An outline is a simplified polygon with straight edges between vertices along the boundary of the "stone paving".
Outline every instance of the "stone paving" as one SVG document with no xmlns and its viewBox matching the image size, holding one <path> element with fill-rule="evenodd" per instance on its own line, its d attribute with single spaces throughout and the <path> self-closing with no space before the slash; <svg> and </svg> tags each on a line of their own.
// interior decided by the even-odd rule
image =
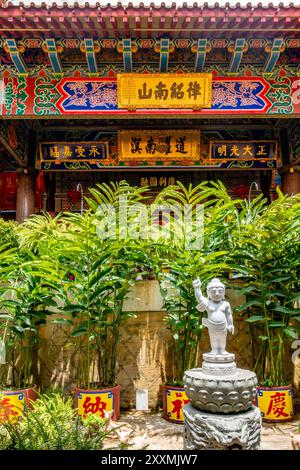
<svg viewBox="0 0 300 470">
<path fill-rule="evenodd" d="M 183 449 L 183 425 L 170 423 L 163 419 L 161 413 L 152 413 L 132 411 L 127 413 L 122 414 L 119 422 L 110 424 L 108 428 L 112 428 L 112 432 L 106 442 L 105 447 L 106 449 L 115 447 L 120 440 L 124 443 L 124 447 L 134 450 L 142 449 L 153 450 L 179 450 Z M 291 433 L 296 433 L 300 422 L 300 413 L 298 413 L 295 421 L 287 423 L 277 424 L 263 424 L 261 446 L 263 450 L 292 450 L 291 441 Z"/>
</svg>

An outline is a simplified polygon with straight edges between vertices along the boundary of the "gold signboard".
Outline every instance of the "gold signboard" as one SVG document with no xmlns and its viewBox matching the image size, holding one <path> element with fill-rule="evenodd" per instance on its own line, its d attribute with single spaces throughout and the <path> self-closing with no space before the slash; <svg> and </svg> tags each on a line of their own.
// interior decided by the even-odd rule
<svg viewBox="0 0 300 470">
<path fill-rule="evenodd" d="M 212 74 L 197 73 L 181 74 L 172 74 L 164 73 L 162 74 L 117 74 L 118 104 L 118 108 L 134 109 L 141 108 L 155 109 L 156 108 L 177 109 L 179 108 L 192 109 L 211 108 L 212 84 Z"/>
<path fill-rule="evenodd" d="M 193 164 L 195 160 L 199 160 L 200 148 L 200 131 L 194 130 L 121 130 L 118 135 L 119 147 L 119 162 L 141 162 L 146 165 L 160 162 L 160 164 L 172 165 L 179 164 L 177 165 Z"/>
<path fill-rule="evenodd" d="M 209 156 L 211 160 L 217 159 L 220 160 L 250 160 L 254 159 L 267 160 L 274 160 L 277 156 L 277 141 L 263 141 L 259 140 L 257 141 L 210 141 L 210 145 Z"/>
</svg>

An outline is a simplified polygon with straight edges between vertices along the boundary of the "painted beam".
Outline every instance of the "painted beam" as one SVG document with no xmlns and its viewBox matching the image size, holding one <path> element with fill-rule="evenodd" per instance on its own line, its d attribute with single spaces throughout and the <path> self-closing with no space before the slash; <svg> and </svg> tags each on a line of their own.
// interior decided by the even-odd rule
<svg viewBox="0 0 300 470">
<path fill-rule="evenodd" d="M 160 39 L 160 57 L 159 70 L 161 73 L 165 73 L 168 71 L 169 55 L 169 39 L 167 38 L 164 38 Z"/>
<path fill-rule="evenodd" d="M 62 75 L 63 71 L 59 56 L 58 55 L 57 49 L 56 42 L 54 38 L 48 38 L 45 40 L 46 44 L 49 58 L 54 74 Z"/>
<path fill-rule="evenodd" d="M 128 72 L 128 73 L 132 72 L 132 48 L 131 39 L 122 39 L 123 62 L 124 72 Z"/>
<path fill-rule="evenodd" d="M 18 47 L 15 39 L 6 39 L 6 43 L 8 50 L 9 53 L 18 73 L 24 75 L 28 73 L 25 62 L 18 49 Z"/>
<path fill-rule="evenodd" d="M 8 134 L 9 136 L 9 128 L 12 127 L 16 130 L 16 125 L 14 125 L 12 121 L 2 120 L 0 123 L 0 143 L 6 150 L 9 154 L 12 159 L 16 162 L 17 166 L 25 168 L 27 160 L 27 151 L 21 147 L 21 154 L 18 148 L 13 149 L 10 144 Z M 23 121 L 20 120 L 19 127 L 17 131 L 20 138 L 25 130 L 26 126 Z M 28 135 L 24 135 L 25 141 Z M 22 153 L 22 150 L 24 150 L 24 153 Z"/>
<path fill-rule="evenodd" d="M 272 46 L 269 55 L 263 68 L 263 73 L 268 74 L 272 73 L 275 66 L 280 56 L 281 50 L 282 52 L 282 47 L 284 44 L 284 40 L 281 38 L 274 38 Z"/>
<path fill-rule="evenodd" d="M 16 162 L 19 166 L 20 167 L 24 168 L 25 166 L 24 162 L 20 159 L 16 153 L 11 147 L 7 141 L 0 135 L 0 142 L 10 155 Z"/>
<path fill-rule="evenodd" d="M 88 68 L 90 74 L 97 74 L 98 70 L 97 69 L 97 65 L 95 53 L 94 43 L 93 39 L 87 38 L 84 39 L 84 44 L 86 57 Z"/>
<path fill-rule="evenodd" d="M 194 71 L 197 72 L 201 72 L 205 69 L 204 68 L 206 57 L 207 39 L 198 39 L 197 49 L 195 63 Z"/>
<path fill-rule="evenodd" d="M 238 73 L 244 50 L 244 47 L 247 41 L 243 38 L 239 38 L 235 40 L 235 44 L 231 60 L 229 67 L 229 74 L 234 74 Z"/>
</svg>

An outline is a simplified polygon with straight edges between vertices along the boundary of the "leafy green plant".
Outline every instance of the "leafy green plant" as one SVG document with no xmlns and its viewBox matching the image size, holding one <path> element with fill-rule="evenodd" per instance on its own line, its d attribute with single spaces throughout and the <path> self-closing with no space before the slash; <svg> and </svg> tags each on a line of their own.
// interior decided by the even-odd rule
<svg viewBox="0 0 300 470">
<path fill-rule="evenodd" d="M 186 189 L 179 181 L 176 186 L 166 188 L 159 196 L 156 203 L 165 207 L 172 209 L 173 216 L 161 230 L 162 234 L 156 245 L 156 250 L 152 252 L 153 266 L 160 284 L 160 288 L 167 314 L 165 320 L 171 333 L 173 342 L 173 361 L 172 384 L 181 386 L 185 370 L 195 367 L 198 361 L 199 344 L 202 330 L 202 316 L 196 308 L 196 301 L 192 281 L 199 276 L 204 283 L 217 275 L 224 276 L 229 269 L 226 260 L 228 244 L 228 228 L 226 221 L 235 210 L 235 202 L 230 199 L 223 185 L 219 184 L 210 185 L 203 183 L 195 187 L 191 185 Z M 197 221 L 196 212 L 200 205 L 203 210 L 203 218 Z M 202 241 L 201 246 L 195 245 L 195 240 L 202 230 Z M 188 229 L 185 225 L 186 221 L 181 216 L 184 211 L 189 221 Z M 171 227 L 170 237 L 168 232 Z"/>
<path fill-rule="evenodd" d="M 261 385 L 270 386 L 277 386 L 285 384 L 287 378 L 284 373 L 287 348 L 290 341 L 298 338 L 300 315 L 300 309 L 295 307 L 295 302 L 300 299 L 299 289 L 300 251 L 300 200 L 299 196 L 290 197 L 284 196 L 278 190 L 278 198 L 269 205 L 264 204 L 261 198 L 257 198 L 250 204 L 246 201 L 242 205 L 242 209 L 237 218 L 238 223 L 232 228 L 233 258 L 236 263 L 236 269 L 245 282 L 241 292 L 245 294 L 247 302 L 239 307 L 249 324 L 252 337 L 254 369 L 258 376 Z"/>
<path fill-rule="evenodd" d="M 52 393 L 41 396 L 34 402 L 32 402 L 32 409 L 18 423 L 0 422 L 0 449 L 15 450 L 91 450 L 102 449 L 105 437 L 110 433 L 106 431 L 105 420 L 94 416 L 81 420 L 73 406 L 73 400 L 64 398 L 58 393 Z"/>
<path fill-rule="evenodd" d="M 40 326 L 46 323 L 48 316 L 54 313 L 59 298 L 63 298 L 62 291 L 64 286 L 63 281 L 65 274 L 62 263 L 56 259 L 48 246 L 47 250 L 40 250 L 37 242 L 30 245 L 27 240 L 34 232 L 38 241 L 37 233 L 32 230 L 32 221 L 30 219 L 18 228 L 18 250 L 11 249 L 6 245 L 0 259 L 0 307 L 1 317 L 0 326 L 0 336 L 6 347 L 6 363 L 0 366 L 0 383 L 3 388 L 11 387 L 24 388 L 38 383 L 38 349 L 41 341 L 40 334 Z M 34 216 L 35 221 L 44 219 L 40 216 Z"/>
<path fill-rule="evenodd" d="M 2 321 L 1 326 L 3 333 L 2 337 L 6 344 L 7 354 L 7 364 L 1 366 L 1 384 L 7 387 L 9 384 L 14 387 L 23 388 L 30 386 L 38 381 L 38 349 L 40 342 L 39 330 L 41 325 L 45 324 L 47 317 L 53 313 L 53 308 L 58 307 L 54 295 L 59 295 L 60 287 L 60 281 L 52 263 L 48 260 L 39 260 L 32 253 L 28 253 L 27 261 L 17 260 L 20 264 L 15 264 L 10 271 L 6 273 L 6 284 L 0 288 L 1 296 Z"/>
<path fill-rule="evenodd" d="M 126 234 L 119 239 L 120 232 L 115 239 L 105 235 L 106 229 L 110 230 L 113 216 L 119 217 L 119 206 L 122 197 L 127 199 L 127 207 L 142 200 L 141 189 L 131 187 L 125 182 L 109 185 L 103 184 L 90 190 L 93 197 L 86 199 L 91 209 L 82 214 L 66 214 L 63 220 L 68 228 L 61 242 L 61 248 L 66 265 L 73 279 L 68 285 L 68 295 L 65 302 L 64 313 L 69 316 L 55 321 L 68 322 L 74 325 L 71 337 L 77 349 L 79 358 L 78 379 L 78 384 L 86 388 L 93 386 L 115 386 L 117 348 L 120 335 L 120 326 L 123 320 L 128 318 L 133 314 L 123 311 L 123 302 L 136 276 L 136 264 L 140 264 L 137 257 L 135 241 L 128 238 Z M 120 231 L 122 227 L 117 223 L 113 226 Z"/>
<path fill-rule="evenodd" d="M 6 221 L 1 218 L 0 219 L 0 247 L 1 247 L 5 245 L 9 248 L 13 248 L 18 246 L 18 238 L 17 234 L 18 226 L 17 222 L 13 221 Z"/>
</svg>

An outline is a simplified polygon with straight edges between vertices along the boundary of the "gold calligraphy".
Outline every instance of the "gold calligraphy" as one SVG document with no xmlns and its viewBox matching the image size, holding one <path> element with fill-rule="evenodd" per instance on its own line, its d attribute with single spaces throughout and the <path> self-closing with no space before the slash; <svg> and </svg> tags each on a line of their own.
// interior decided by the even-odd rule
<svg viewBox="0 0 300 470">
<path fill-rule="evenodd" d="M 191 164 L 199 158 L 200 149 L 200 132 L 193 130 L 127 130 L 121 130 L 118 135 L 119 147 L 119 161 L 136 161 L 145 162 L 145 164 L 150 164 L 154 162 L 161 162 L 164 164 L 183 164 Z"/>
<path fill-rule="evenodd" d="M 135 109 L 142 108 L 146 109 L 159 108 L 174 109 L 179 108 L 194 109 L 211 108 L 212 84 L 212 74 L 197 73 L 189 74 L 161 74 L 118 74 L 117 78 L 118 82 L 118 108 Z"/>
</svg>

